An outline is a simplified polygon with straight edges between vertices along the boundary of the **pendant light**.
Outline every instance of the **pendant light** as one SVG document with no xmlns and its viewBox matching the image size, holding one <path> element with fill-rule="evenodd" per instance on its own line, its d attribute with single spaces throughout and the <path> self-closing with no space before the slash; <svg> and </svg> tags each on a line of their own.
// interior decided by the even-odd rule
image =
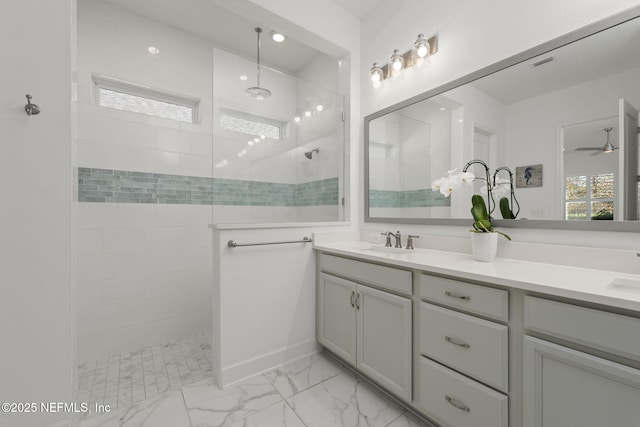
<svg viewBox="0 0 640 427">
<path fill-rule="evenodd" d="M 260 36 L 263 30 L 259 27 L 255 27 L 255 31 L 257 35 L 257 85 L 246 89 L 247 95 L 258 100 L 263 100 L 271 96 L 271 91 L 267 89 L 260 86 L 260 75 L 261 71 L 260 64 Z"/>
</svg>

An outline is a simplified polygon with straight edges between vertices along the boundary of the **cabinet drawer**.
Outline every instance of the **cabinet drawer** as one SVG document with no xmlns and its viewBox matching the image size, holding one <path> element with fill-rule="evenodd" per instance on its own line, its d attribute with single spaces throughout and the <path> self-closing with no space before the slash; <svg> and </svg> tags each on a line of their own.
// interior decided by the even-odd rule
<svg viewBox="0 0 640 427">
<path fill-rule="evenodd" d="M 524 321 L 525 328 L 576 343 L 636 360 L 640 360 L 640 319 L 632 317 L 564 303 L 529 296 L 525 298 Z"/>
<path fill-rule="evenodd" d="M 459 427 L 508 427 L 508 397 L 480 384 L 441 365 L 421 356 L 420 367 L 420 407 L 428 414 L 447 425 Z"/>
<path fill-rule="evenodd" d="M 403 270 L 360 261 L 352 260 L 331 255 L 320 254 L 320 267 L 321 271 L 333 274 L 369 284 L 410 296 L 412 293 L 412 275 L 410 271 Z"/>
<path fill-rule="evenodd" d="M 457 370 L 505 392 L 508 390 L 508 328 L 503 325 L 488 321 L 423 302 L 420 309 L 420 349 L 421 353 Z"/>
<path fill-rule="evenodd" d="M 420 294 L 422 298 L 434 301 L 469 312 L 482 315 L 502 321 L 508 321 L 508 292 L 504 290 L 496 289 L 484 286 L 423 274 L 420 278 Z"/>
</svg>

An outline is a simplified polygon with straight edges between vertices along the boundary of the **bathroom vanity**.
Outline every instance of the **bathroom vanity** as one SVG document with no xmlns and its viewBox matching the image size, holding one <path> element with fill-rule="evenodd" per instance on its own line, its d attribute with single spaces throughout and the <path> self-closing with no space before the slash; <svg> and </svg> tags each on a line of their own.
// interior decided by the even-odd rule
<svg viewBox="0 0 640 427">
<path fill-rule="evenodd" d="M 422 249 L 406 251 L 363 242 L 324 242 L 320 239 L 314 243 L 317 254 L 317 339 L 322 346 L 411 409 L 437 425 L 463 427 L 637 426 L 640 419 L 640 275 L 500 258 L 492 263 L 477 262 L 468 254 Z"/>
</svg>

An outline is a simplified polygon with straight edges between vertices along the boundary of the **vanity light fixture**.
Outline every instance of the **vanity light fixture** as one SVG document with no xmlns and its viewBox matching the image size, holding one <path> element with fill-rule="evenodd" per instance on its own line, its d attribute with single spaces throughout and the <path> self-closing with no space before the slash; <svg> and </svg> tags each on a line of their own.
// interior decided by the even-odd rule
<svg viewBox="0 0 640 427">
<path fill-rule="evenodd" d="M 436 35 L 427 39 L 423 34 L 419 34 L 408 51 L 401 53 L 399 49 L 395 49 L 390 57 L 388 64 L 382 66 L 378 63 L 374 61 L 369 73 L 370 86 L 375 90 L 379 89 L 383 84 L 384 80 L 397 78 L 402 75 L 403 70 L 413 67 L 417 67 L 428 61 L 431 55 L 437 53 L 438 49 L 438 40 Z"/>
</svg>

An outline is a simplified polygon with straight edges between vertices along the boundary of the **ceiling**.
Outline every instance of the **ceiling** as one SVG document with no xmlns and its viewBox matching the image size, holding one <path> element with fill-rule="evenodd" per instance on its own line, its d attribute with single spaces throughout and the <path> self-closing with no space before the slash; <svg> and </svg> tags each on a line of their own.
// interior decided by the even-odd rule
<svg viewBox="0 0 640 427">
<path fill-rule="evenodd" d="M 288 38 L 284 43 L 274 43 L 268 35 L 273 30 L 277 30 L 252 19 L 248 15 L 244 16 L 228 9 L 214 1 L 208 0 L 101 0 L 103 1 L 141 15 L 179 30 L 213 42 L 216 46 L 248 58 L 256 60 L 256 38 L 255 27 L 260 26 L 263 30 L 261 41 L 261 62 L 268 66 L 290 73 L 295 74 L 321 52 L 295 40 Z M 364 0 L 340 0 L 352 6 L 356 3 L 368 3 Z"/>
<path fill-rule="evenodd" d="M 542 94 L 630 69 L 640 67 L 640 55 L 634 54 L 640 44 L 640 30 L 637 25 L 618 25 L 618 26 L 554 50 L 471 83 L 484 92 L 507 105 Z M 535 68 L 532 64 L 549 58 L 553 59 Z"/>
</svg>

